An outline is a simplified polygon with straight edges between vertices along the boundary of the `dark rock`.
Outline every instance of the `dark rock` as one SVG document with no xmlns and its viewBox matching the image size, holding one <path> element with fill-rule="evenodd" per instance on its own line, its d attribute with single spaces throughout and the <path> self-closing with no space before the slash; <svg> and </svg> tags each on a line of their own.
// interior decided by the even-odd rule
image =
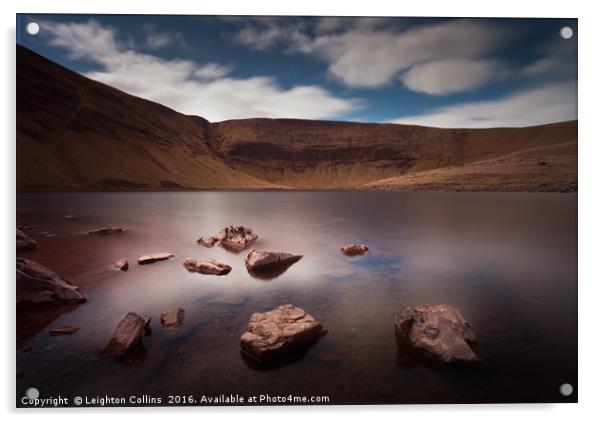
<svg viewBox="0 0 602 422">
<path fill-rule="evenodd" d="M 394 318 L 397 337 L 416 350 L 433 359 L 443 364 L 456 363 L 472 363 L 478 361 L 478 357 L 472 346 L 477 341 L 474 333 L 461 314 L 459 310 L 449 305 L 435 305 L 433 306 L 422 306 L 415 308 L 405 308 Z"/>
<path fill-rule="evenodd" d="M 129 263 L 127 259 L 126 258 L 122 258 L 115 262 L 115 263 L 113 266 L 114 269 L 123 271 L 127 271 L 129 267 Z"/>
<path fill-rule="evenodd" d="M 245 261 L 246 267 L 250 272 L 257 273 L 286 269 L 301 259 L 304 255 L 294 255 L 289 253 L 279 252 L 271 252 L 267 251 L 251 250 L 247 255 Z"/>
<path fill-rule="evenodd" d="M 34 239 L 30 237 L 17 227 L 16 232 L 16 245 L 17 253 L 37 249 L 37 243 Z"/>
<path fill-rule="evenodd" d="M 217 238 L 221 245 L 227 249 L 235 251 L 240 251 L 247 248 L 257 240 L 258 236 L 254 234 L 252 229 L 240 225 L 236 226 L 231 225 L 223 229 L 214 237 Z"/>
<path fill-rule="evenodd" d="M 158 252 L 152 254 L 141 256 L 138 260 L 138 264 L 142 265 L 154 263 L 160 261 L 167 260 L 175 257 L 175 255 L 167 252 Z"/>
<path fill-rule="evenodd" d="M 124 355 L 141 345 L 142 336 L 145 334 L 147 325 L 150 319 L 147 320 L 138 314 L 130 311 L 118 324 L 111 339 L 104 348 L 97 352 L 96 357 L 115 357 Z"/>
<path fill-rule="evenodd" d="M 23 258 L 16 258 L 16 265 L 17 297 L 17 306 L 60 305 L 86 302 L 85 296 L 81 293 L 77 287 L 42 265 L 34 261 Z"/>
<path fill-rule="evenodd" d="M 144 335 L 146 336 L 150 336 L 152 333 L 150 325 L 151 321 L 151 317 L 147 315 L 143 315 L 142 317 L 145 325 L 144 327 L 145 331 Z"/>
<path fill-rule="evenodd" d="M 350 244 L 341 248 L 341 252 L 346 255 L 351 256 L 362 255 L 366 253 L 369 249 L 366 245 L 362 244 Z"/>
<path fill-rule="evenodd" d="M 172 329 L 180 327 L 183 323 L 184 318 L 185 314 L 185 310 L 182 308 L 176 308 L 178 309 L 173 309 L 162 313 L 160 317 L 162 327 L 166 329 Z"/>
<path fill-rule="evenodd" d="M 124 229 L 118 227 L 112 228 L 114 227 L 104 227 L 106 228 L 101 228 L 95 229 L 88 231 L 88 234 L 109 235 L 115 234 L 116 233 L 120 233 L 124 232 Z"/>
<path fill-rule="evenodd" d="M 76 333 L 79 329 L 80 328 L 76 327 L 64 326 L 66 327 L 62 327 L 51 329 L 49 332 L 50 336 L 69 335 Z"/>
<path fill-rule="evenodd" d="M 254 313 L 251 317 L 248 327 L 241 337 L 240 344 L 242 352 L 247 356 L 260 363 L 266 362 L 293 354 L 304 352 L 316 342 L 319 338 L 327 333 L 326 329 L 310 315 L 303 310 L 290 304 L 285 304 L 269 312 L 261 313 Z"/>
<path fill-rule="evenodd" d="M 220 240 L 217 238 L 212 236 L 210 237 L 202 237 L 197 240 L 198 244 L 209 248 L 215 246 L 215 244 Z"/>
<path fill-rule="evenodd" d="M 226 264 L 217 261 L 213 259 L 209 259 L 205 260 L 201 259 L 196 260 L 194 259 L 187 259 L 183 262 L 183 266 L 190 272 L 197 272 L 202 274 L 213 275 L 225 275 L 229 273 L 232 269 L 232 267 Z"/>
</svg>

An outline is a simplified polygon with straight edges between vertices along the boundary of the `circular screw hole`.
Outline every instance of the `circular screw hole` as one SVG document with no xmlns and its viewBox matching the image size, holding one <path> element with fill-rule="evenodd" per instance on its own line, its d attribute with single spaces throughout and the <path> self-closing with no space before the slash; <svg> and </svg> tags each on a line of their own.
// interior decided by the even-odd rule
<svg viewBox="0 0 602 422">
<path fill-rule="evenodd" d="M 571 39 L 573 36 L 573 32 L 572 28 L 568 27 L 564 27 L 560 29 L 560 36 L 564 39 Z"/>
<path fill-rule="evenodd" d="M 26 29 L 27 33 L 31 35 L 36 35 L 39 33 L 39 29 L 40 29 L 38 24 L 34 22 L 30 22 L 32 23 L 27 24 Z"/>
<path fill-rule="evenodd" d="M 33 387 L 26 390 L 26 394 L 27 398 L 32 399 L 37 399 L 39 396 L 39 391 L 37 388 L 33 388 Z"/>
<path fill-rule="evenodd" d="M 565 383 L 566 384 L 562 384 L 559 389 L 560 393 L 564 396 L 570 396 L 573 392 L 573 387 L 571 384 Z"/>
</svg>

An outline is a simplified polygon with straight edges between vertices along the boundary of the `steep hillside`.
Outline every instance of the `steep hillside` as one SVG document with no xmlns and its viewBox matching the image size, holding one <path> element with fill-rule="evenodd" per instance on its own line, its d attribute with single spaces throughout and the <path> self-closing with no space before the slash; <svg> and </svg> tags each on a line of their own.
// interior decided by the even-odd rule
<svg viewBox="0 0 602 422">
<path fill-rule="evenodd" d="M 577 123 L 569 122 L 524 128 L 464 129 L 442 129 L 390 124 L 373 124 L 285 119 L 248 119 L 210 123 L 201 117 L 183 115 L 159 104 L 132 96 L 103 84 L 88 79 L 52 62 L 21 46 L 17 46 L 17 182 L 19 190 L 200 189 L 252 189 L 275 188 L 328 189 L 463 189 L 471 186 L 478 190 L 574 190 L 576 186 Z M 534 162 L 545 161 L 549 163 L 525 170 L 524 166 L 501 165 L 500 157 L 527 151 L 537 151 Z M 473 173 L 483 172 L 487 176 L 474 185 L 464 176 L 466 169 Z"/>
</svg>

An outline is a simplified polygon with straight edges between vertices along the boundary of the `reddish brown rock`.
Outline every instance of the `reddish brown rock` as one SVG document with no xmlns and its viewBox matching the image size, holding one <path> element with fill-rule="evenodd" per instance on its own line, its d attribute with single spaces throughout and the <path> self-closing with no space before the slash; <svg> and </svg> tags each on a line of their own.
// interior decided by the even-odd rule
<svg viewBox="0 0 602 422">
<path fill-rule="evenodd" d="M 119 323 L 116 328 L 112 337 L 105 347 L 96 353 L 96 357 L 115 357 L 124 355 L 135 348 L 140 346 L 142 338 L 147 329 L 147 325 L 150 319 L 146 320 L 143 316 L 133 312 L 129 312 Z"/>
<path fill-rule="evenodd" d="M 138 264 L 143 265 L 149 264 L 170 259 L 175 257 L 175 255 L 171 253 L 167 252 L 158 252 L 152 254 L 141 256 L 138 260 Z"/>
<path fill-rule="evenodd" d="M 346 255 L 351 256 L 362 255 L 366 253 L 369 249 L 366 245 L 362 244 L 350 244 L 341 248 L 341 252 Z"/>
<path fill-rule="evenodd" d="M 395 318 L 395 327 L 398 338 L 416 350 L 433 359 L 443 364 L 458 363 L 473 363 L 478 361 L 478 357 L 472 346 L 476 341 L 476 336 L 458 309 L 448 305 L 435 305 L 433 306 L 422 306 L 415 308 L 404 308 Z"/>
<path fill-rule="evenodd" d="M 274 252 L 255 250 L 251 250 L 247 255 L 245 261 L 246 266 L 249 271 L 256 273 L 286 269 L 301 259 L 304 255 L 297 255 L 281 252 Z"/>
<path fill-rule="evenodd" d="M 95 229 L 88 231 L 88 234 L 94 235 L 92 234 L 105 235 L 110 235 L 124 232 L 124 229 L 123 229 L 119 227 L 106 227 L 102 228 Z"/>
<path fill-rule="evenodd" d="M 129 263 L 127 259 L 126 258 L 122 258 L 115 262 L 116 263 L 112 266 L 115 270 L 126 271 L 129 269 Z"/>
<path fill-rule="evenodd" d="M 80 292 L 78 288 L 49 269 L 42 265 L 34 261 L 24 258 L 16 258 L 17 306 L 61 305 L 68 304 L 81 303 L 86 301 L 85 296 Z"/>
<path fill-rule="evenodd" d="M 183 323 L 184 318 L 185 314 L 185 310 L 182 308 L 177 308 L 162 313 L 160 317 L 161 324 L 163 328 L 168 329 L 172 329 L 180 327 Z"/>
<path fill-rule="evenodd" d="M 50 336 L 69 335 L 76 333 L 79 329 L 80 328 L 76 327 L 64 326 L 66 327 L 61 327 L 52 329 L 48 332 Z"/>
<path fill-rule="evenodd" d="M 287 303 L 269 312 L 261 313 L 254 313 L 251 317 L 248 327 L 241 337 L 240 342 L 241 349 L 244 354 L 258 362 L 262 363 L 290 355 L 303 352 L 313 345 L 319 338 L 327 333 L 325 327 L 302 309 Z"/>
<path fill-rule="evenodd" d="M 231 225 L 223 229 L 215 236 L 223 247 L 236 251 L 240 251 L 250 246 L 257 240 L 258 236 L 254 234 L 252 229 L 240 225 L 236 226 Z"/>
<path fill-rule="evenodd" d="M 198 244 L 209 248 L 215 246 L 215 245 L 219 240 L 219 239 L 213 236 L 209 237 L 202 237 L 197 240 Z"/>
<path fill-rule="evenodd" d="M 16 230 L 16 245 L 17 253 L 37 249 L 37 242 L 18 228 Z"/>
<path fill-rule="evenodd" d="M 190 272 L 197 272 L 202 274 L 213 275 L 225 275 L 229 273 L 232 269 L 232 267 L 228 265 L 212 259 L 203 260 L 203 259 L 187 259 L 183 262 L 183 266 Z"/>
</svg>

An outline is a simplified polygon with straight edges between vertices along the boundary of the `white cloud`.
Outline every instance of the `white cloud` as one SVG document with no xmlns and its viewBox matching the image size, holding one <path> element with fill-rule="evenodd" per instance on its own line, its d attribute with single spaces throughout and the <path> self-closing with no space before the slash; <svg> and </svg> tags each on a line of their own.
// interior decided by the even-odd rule
<svg viewBox="0 0 602 422">
<path fill-rule="evenodd" d="M 266 76 L 241 79 L 226 76 L 232 69 L 215 63 L 200 64 L 190 60 L 165 60 L 153 55 L 136 52 L 117 41 L 115 30 L 91 21 L 86 23 L 65 23 L 43 22 L 43 33 L 47 36 L 50 44 L 67 49 L 72 58 L 89 60 L 101 66 L 103 70 L 88 72 L 86 76 L 120 89 L 131 94 L 155 101 L 184 113 L 199 115 L 212 121 L 250 117 L 289 117 L 314 119 L 335 117 L 361 107 L 359 100 L 338 98 L 319 86 L 299 86 L 284 90 L 274 77 Z"/>
<path fill-rule="evenodd" d="M 182 46 L 185 44 L 183 35 L 178 32 L 163 32 L 158 30 L 155 25 L 151 24 L 143 24 L 143 29 L 146 33 L 145 46 L 152 50 L 158 50 L 170 46 Z"/>
<path fill-rule="evenodd" d="M 392 121 L 396 123 L 438 127 L 461 128 L 512 127 L 520 127 L 576 119 L 576 82 L 555 82 L 513 94 L 498 100 L 472 102 L 438 108 L 427 114 L 403 117 Z"/>
</svg>

